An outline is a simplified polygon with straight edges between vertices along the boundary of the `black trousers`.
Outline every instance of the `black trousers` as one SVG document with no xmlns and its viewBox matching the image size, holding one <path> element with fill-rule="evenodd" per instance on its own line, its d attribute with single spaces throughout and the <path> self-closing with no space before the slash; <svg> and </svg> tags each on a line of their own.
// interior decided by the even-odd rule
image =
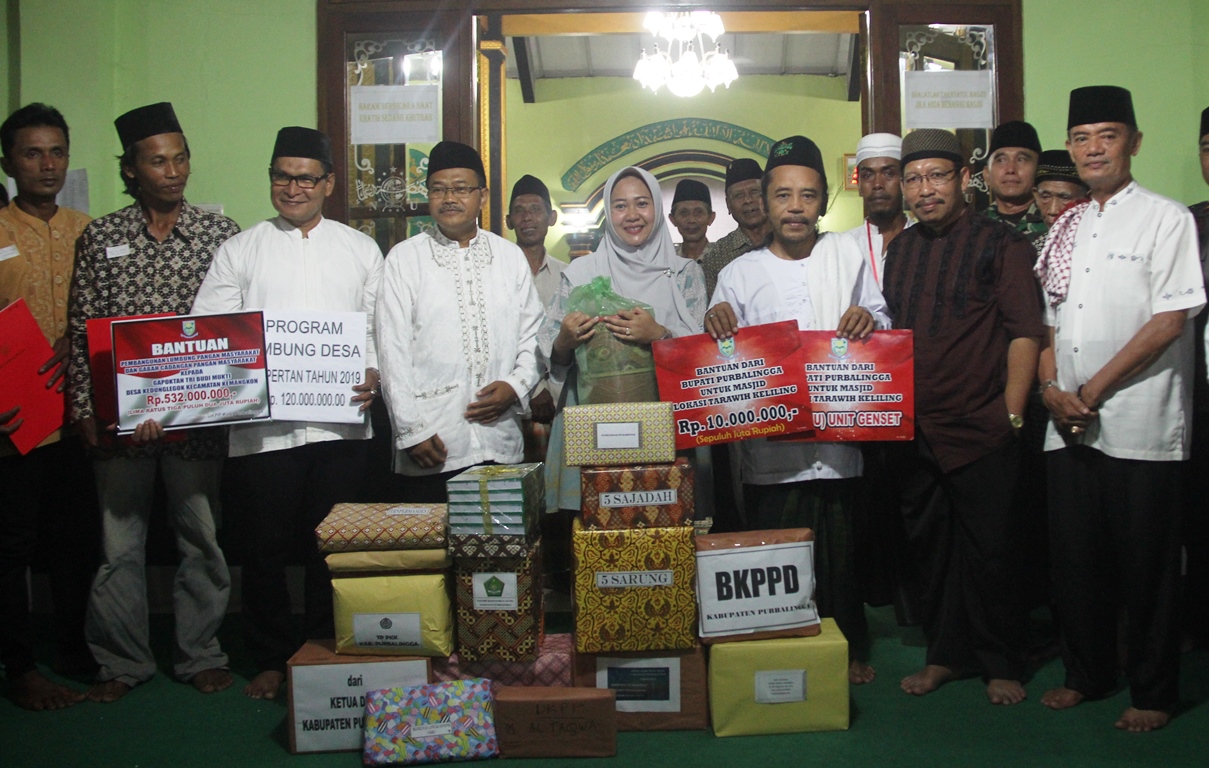
<svg viewBox="0 0 1209 768">
<path fill-rule="evenodd" d="M 949 472 L 943 471 L 922 434 L 909 444 L 893 446 L 890 463 L 898 490 L 913 574 L 918 586 L 920 617 L 928 643 L 927 664 L 947 667 L 962 675 L 977 674 L 989 679 L 1022 679 L 1023 612 L 1018 595 L 1018 542 L 1013 515 L 1013 491 L 1018 474 L 1021 447 L 1015 439 L 982 458 Z"/>
<path fill-rule="evenodd" d="M 1049 497 L 1053 590 L 1062 638 L 1067 687 L 1091 697 L 1109 695 L 1118 681 L 1117 633 L 1119 608 L 1126 608 L 1126 670 L 1133 707 L 1170 711 L 1178 701 L 1179 644 L 1179 593 L 1182 461 L 1139 461 L 1114 458 L 1091 448 L 1079 446 L 1049 452 Z"/>
<path fill-rule="evenodd" d="M 315 540 L 314 530 L 336 503 L 356 500 L 365 470 L 367 440 L 334 440 L 232 459 L 229 466 L 238 473 L 247 505 L 244 523 L 247 551 L 242 563 L 242 590 L 245 642 L 259 670 L 285 672 L 287 661 L 301 645 L 291 623 L 291 609 L 285 570 L 288 563 L 301 562 L 305 570 L 304 631 L 306 639 L 334 638 L 330 575 Z"/>
<path fill-rule="evenodd" d="M 90 658 L 82 632 L 91 581 L 98 566 L 99 515 L 89 461 L 77 439 L 69 438 L 37 449 L 24 456 L 0 457 L 0 561 L 0 658 L 10 680 L 35 668 L 27 573 L 29 567 L 43 560 L 51 577 L 56 647 L 59 657 L 74 663 Z"/>
</svg>

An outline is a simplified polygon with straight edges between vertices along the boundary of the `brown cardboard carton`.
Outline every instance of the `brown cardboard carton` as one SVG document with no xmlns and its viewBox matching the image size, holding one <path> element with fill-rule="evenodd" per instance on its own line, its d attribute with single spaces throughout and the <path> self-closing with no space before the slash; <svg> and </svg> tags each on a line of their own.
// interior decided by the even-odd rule
<svg viewBox="0 0 1209 768">
<path fill-rule="evenodd" d="M 495 723 L 501 756 L 508 758 L 584 757 L 607 757 L 616 755 L 616 735 L 617 729 L 614 691 L 590 688 L 516 687 L 501 686 L 494 689 Z"/>
<path fill-rule="evenodd" d="M 618 731 L 699 730 L 709 727 L 709 701 L 704 647 L 697 643 L 692 649 L 629 653 L 575 654 L 575 686 L 611 689 L 616 694 L 617 726 Z"/>
</svg>

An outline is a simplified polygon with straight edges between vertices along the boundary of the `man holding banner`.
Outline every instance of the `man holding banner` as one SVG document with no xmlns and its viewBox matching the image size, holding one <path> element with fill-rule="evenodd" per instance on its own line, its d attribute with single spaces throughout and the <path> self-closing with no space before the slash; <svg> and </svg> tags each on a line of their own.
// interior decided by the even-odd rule
<svg viewBox="0 0 1209 768">
<path fill-rule="evenodd" d="M 228 688 L 233 680 L 215 634 L 225 613 L 229 589 L 228 566 L 215 538 L 220 471 L 225 445 L 222 429 L 189 429 L 186 439 L 165 442 L 161 426 L 149 418 L 137 426 L 132 443 L 114 438 L 108 425 L 100 424 L 90 363 L 87 323 L 91 319 L 156 314 L 186 314 L 217 247 L 240 229 L 232 220 L 197 209 L 183 200 L 190 169 L 190 151 L 171 104 L 164 102 L 129 111 L 114 121 L 123 147 L 119 171 L 134 204 L 90 223 L 81 237 L 68 317 L 71 351 L 68 385 L 69 413 L 91 450 L 102 516 L 102 563 L 93 583 L 86 622 L 86 636 L 101 671 L 87 697 L 97 702 L 113 702 L 153 676 L 157 667 L 149 645 L 147 594 L 143 553 L 158 471 L 167 490 L 169 516 L 181 556 L 173 591 L 176 624 L 175 674 L 205 694 Z"/>
<path fill-rule="evenodd" d="M 920 222 L 894 239 L 887 254 L 884 292 L 897 328 L 914 330 L 917 437 L 910 443 L 892 446 L 889 462 L 898 491 L 910 557 L 919 577 L 922 621 L 928 645 L 924 669 L 901 680 L 904 692 L 924 696 L 954 677 L 980 675 L 987 679 L 986 693 L 992 704 L 1014 704 L 1024 700 L 1022 645 L 1023 610 L 1017 595 L 1019 562 L 1013 504 L 1025 404 L 1035 376 L 1043 329 L 1041 301 L 1030 268 L 1035 251 L 1022 234 L 971 211 L 962 196 L 970 180 L 956 135 L 939 129 L 920 129 L 907 134 L 902 143 L 902 182 L 906 204 Z"/>
<path fill-rule="evenodd" d="M 853 340 L 866 338 L 874 329 L 891 327 L 884 300 L 861 251 L 850 236 L 818 233 L 816 226 L 828 200 L 826 174 L 820 150 L 812 140 L 798 135 L 775 143 L 771 149 L 761 187 L 773 235 L 769 245 L 739 257 L 721 271 L 704 327 L 716 339 L 731 338 L 742 327 L 796 319 L 800 330 L 835 330 L 837 337 Z M 860 447 L 826 442 L 772 442 L 764 437 L 741 442 L 742 474 L 749 527 L 753 530 L 807 526 L 816 532 L 816 596 L 822 616 L 833 616 L 848 640 L 850 651 L 849 679 L 854 685 L 870 682 L 876 673 L 868 664 L 870 638 L 856 579 L 850 515 L 856 497 L 855 484 L 863 471 Z"/>
<path fill-rule="evenodd" d="M 229 439 L 233 467 L 244 480 L 250 556 L 244 559 L 242 592 L 246 641 L 260 672 L 243 690 L 251 698 L 275 698 L 284 680 L 286 662 L 301 644 L 292 628 L 285 569 L 297 550 L 305 567 L 305 637 L 333 637 L 331 583 L 324 560 L 314 544 L 313 531 L 336 502 L 351 501 L 363 475 L 371 426 L 364 414 L 377 392 L 378 378 L 373 316 L 384 261 L 376 242 L 367 235 L 322 216 L 322 206 L 335 187 L 330 139 L 323 133 L 304 127 L 285 127 L 277 135 L 269 172 L 272 203 L 279 215 L 232 238 L 220 247 L 193 304 L 193 314 L 229 313 L 252 309 L 266 310 L 266 326 L 305 329 L 268 347 L 270 367 L 279 366 L 270 375 L 273 407 L 279 413 L 288 403 L 285 385 L 295 378 L 307 381 L 332 378 L 320 366 L 323 356 L 363 354 L 363 369 L 344 383 L 356 422 L 339 423 L 316 407 L 310 421 L 283 420 L 232 426 Z M 335 343 L 328 332 L 341 320 L 327 313 L 364 312 L 365 329 L 362 337 Z M 311 362 L 294 376 L 283 360 L 297 348 Z M 315 314 L 275 322 L 272 310 L 304 310 Z"/>
</svg>

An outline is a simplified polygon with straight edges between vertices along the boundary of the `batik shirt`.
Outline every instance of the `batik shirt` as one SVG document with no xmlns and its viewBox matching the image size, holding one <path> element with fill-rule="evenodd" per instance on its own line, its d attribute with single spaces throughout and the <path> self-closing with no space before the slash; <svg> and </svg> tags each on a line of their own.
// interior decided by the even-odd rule
<svg viewBox="0 0 1209 768">
<path fill-rule="evenodd" d="M 89 223 L 80 239 L 78 260 L 73 279 L 67 330 L 71 338 L 71 365 L 68 376 L 68 408 L 72 422 L 97 415 L 87 341 L 87 323 L 89 319 L 165 313 L 187 315 L 219 245 L 240 231 L 235 221 L 183 203 L 175 226 L 162 243 L 151 236 L 139 202 Z M 103 446 L 102 454 L 131 458 L 173 455 L 187 459 L 220 458 L 226 453 L 224 428 L 193 428 L 185 431 L 187 439 L 152 443 L 138 446 L 122 441 Z"/>
</svg>

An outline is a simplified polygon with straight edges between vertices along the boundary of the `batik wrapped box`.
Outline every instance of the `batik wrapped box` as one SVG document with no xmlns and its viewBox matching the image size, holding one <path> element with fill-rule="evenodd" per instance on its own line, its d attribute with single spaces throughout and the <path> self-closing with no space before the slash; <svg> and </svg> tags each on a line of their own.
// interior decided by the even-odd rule
<svg viewBox="0 0 1209 768">
<path fill-rule="evenodd" d="M 454 558 L 512 558 L 525 557 L 529 551 L 530 543 L 525 537 L 501 534 L 467 533 L 451 533 L 449 537 L 449 554 Z"/>
<path fill-rule="evenodd" d="M 453 621 L 445 571 L 439 573 L 390 573 L 344 574 L 332 578 L 334 617 L 338 653 L 377 655 L 403 655 L 448 656 L 453 650 Z"/>
<path fill-rule="evenodd" d="M 543 607 L 541 577 L 541 541 L 534 543 L 526 556 L 515 558 L 456 558 L 455 563 L 455 597 L 457 616 L 457 648 L 461 659 L 468 661 L 536 661 L 543 625 Z"/>
<path fill-rule="evenodd" d="M 586 529 L 616 529 L 670 527 L 692 524 L 694 516 L 693 469 L 686 459 L 680 458 L 672 464 L 649 464 L 620 467 L 581 467 L 581 518 Z"/>
<path fill-rule="evenodd" d="M 446 547 L 447 507 L 443 504 L 362 504 L 342 503 L 336 505 L 315 530 L 319 549 L 323 552 L 336 552 L 417 549 L 440 549 Z"/>
<path fill-rule="evenodd" d="M 696 611 L 693 585 L 695 570 L 692 526 L 605 531 L 587 531 L 576 518 L 572 527 L 572 546 L 574 561 L 573 600 L 576 649 L 580 652 L 618 651 L 642 651 L 694 647 Z"/>
<path fill-rule="evenodd" d="M 540 641 L 537 660 L 528 662 L 482 661 L 473 662 L 462 660 L 457 653 L 445 658 L 433 658 L 432 663 L 432 680 L 442 681 L 480 677 L 487 678 L 500 685 L 521 686 L 568 687 L 572 685 L 573 641 L 570 634 L 548 634 Z"/>
<path fill-rule="evenodd" d="M 564 409 L 565 459 L 567 466 L 620 466 L 649 463 L 671 463 L 675 458 L 675 441 L 672 404 L 664 402 L 634 402 L 623 403 L 571 406 Z"/>
<path fill-rule="evenodd" d="M 821 633 L 816 636 L 722 643 L 710 646 L 709 689 L 710 708 L 715 736 L 725 736 L 843 730 L 849 728 L 848 644 L 833 619 L 823 618 Z"/>
<path fill-rule="evenodd" d="M 411 765 L 492 758 L 498 754 L 490 680 L 474 679 L 372 691 L 366 696 L 363 759 L 365 765 Z"/>
</svg>

